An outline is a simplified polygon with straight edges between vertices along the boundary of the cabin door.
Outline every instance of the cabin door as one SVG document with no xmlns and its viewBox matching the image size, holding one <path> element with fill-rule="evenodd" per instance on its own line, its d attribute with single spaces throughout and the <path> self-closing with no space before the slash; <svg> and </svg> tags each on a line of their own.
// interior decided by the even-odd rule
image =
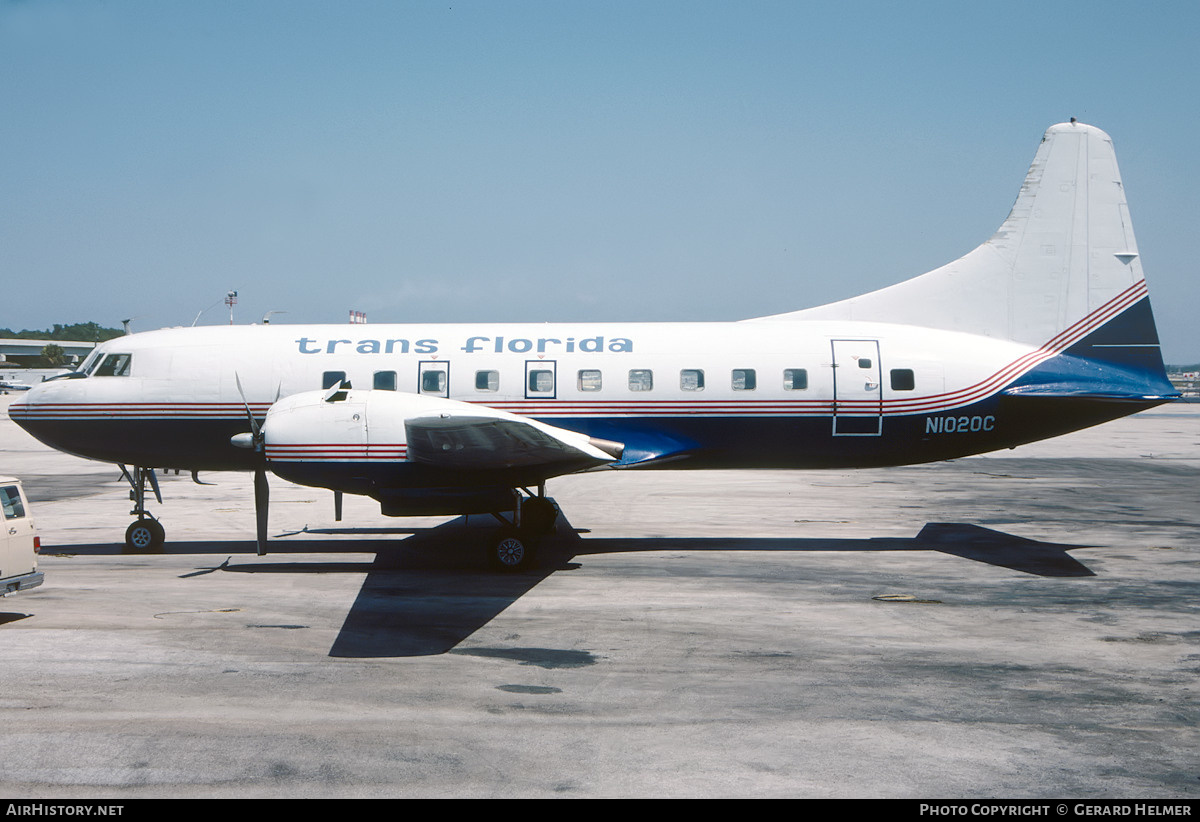
<svg viewBox="0 0 1200 822">
<path fill-rule="evenodd" d="M 832 340 L 834 397 L 833 436 L 879 436 L 881 432 L 882 404 L 881 366 L 879 359 L 879 345 L 877 340 Z"/>
</svg>

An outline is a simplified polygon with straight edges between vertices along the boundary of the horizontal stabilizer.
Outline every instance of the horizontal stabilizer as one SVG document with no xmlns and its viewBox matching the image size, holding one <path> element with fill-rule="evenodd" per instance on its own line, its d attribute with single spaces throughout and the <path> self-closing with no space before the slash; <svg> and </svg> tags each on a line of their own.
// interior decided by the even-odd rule
<svg viewBox="0 0 1200 822">
<path fill-rule="evenodd" d="M 1108 391 L 1099 391 L 1067 385 L 1033 385 L 1009 388 L 999 392 L 1004 396 L 1014 398 L 1045 399 L 1069 399 L 1086 400 L 1094 402 L 1135 402 L 1139 403 L 1171 401 L 1178 398 L 1180 394 L 1139 394 L 1130 392 Z"/>
</svg>

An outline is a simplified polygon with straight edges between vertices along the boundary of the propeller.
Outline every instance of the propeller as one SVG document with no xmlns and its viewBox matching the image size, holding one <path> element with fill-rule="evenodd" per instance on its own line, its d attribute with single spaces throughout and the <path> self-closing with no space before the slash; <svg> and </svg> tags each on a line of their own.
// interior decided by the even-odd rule
<svg viewBox="0 0 1200 822">
<path fill-rule="evenodd" d="M 262 431 L 250 408 L 239 375 L 235 374 L 235 381 L 247 413 L 251 429 L 250 434 L 243 433 L 235 435 L 231 438 L 231 443 L 237 447 L 253 449 L 257 456 L 254 468 L 254 495 L 256 522 L 257 555 L 262 556 L 266 554 L 269 500 L 269 485 L 267 480 L 264 441 Z"/>
</svg>

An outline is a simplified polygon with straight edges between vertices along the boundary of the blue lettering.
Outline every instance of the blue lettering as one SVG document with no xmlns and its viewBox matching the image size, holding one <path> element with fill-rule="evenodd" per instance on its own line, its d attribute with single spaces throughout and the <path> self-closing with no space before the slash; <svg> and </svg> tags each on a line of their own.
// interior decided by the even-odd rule
<svg viewBox="0 0 1200 822">
<path fill-rule="evenodd" d="M 481 352 L 490 348 L 496 353 L 527 353 L 533 351 L 542 354 L 564 348 L 569 353 L 633 352 L 633 341 L 628 338 L 614 338 L 608 340 L 603 336 L 584 338 L 539 338 L 535 340 L 524 338 L 507 339 L 503 337 L 472 336 L 466 339 L 460 350 L 467 353 Z M 355 341 L 347 339 L 327 339 L 323 341 L 314 338 L 302 337 L 294 341 L 300 354 L 340 353 L 339 346 L 353 346 L 356 352 L 362 354 L 396 353 L 407 354 L 411 350 L 417 353 L 430 354 L 439 352 L 440 342 L 436 339 L 423 339 L 412 342 L 402 337 L 384 340 L 366 339 Z M 981 427 L 974 430 L 992 430 L 986 423 L 980 423 Z M 962 417 L 961 426 L 967 426 L 970 418 Z M 926 432 L 942 433 L 931 429 Z M 946 430 L 954 430 L 947 425 Z"/>
<path fill-rule="evenodd" d="M 929 434 L 946 433 L 989 432 L 995 429 L 996 418 L 990 414 L 985 416 L 965 416 L 927 417 L 925 433 Z"/>
</svg>

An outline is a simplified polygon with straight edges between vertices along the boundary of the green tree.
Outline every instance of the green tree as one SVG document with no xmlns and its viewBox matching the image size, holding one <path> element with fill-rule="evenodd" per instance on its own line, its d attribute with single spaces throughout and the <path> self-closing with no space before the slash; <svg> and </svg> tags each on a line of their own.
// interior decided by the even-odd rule
<svg viewBox="0 0 1200 822">
<path fill-rule="evenodd" d="M 61 367 L 65 362 L 65 352 L 62 347 L 54 343 L 49 343 L 41 348 L 41 357 L 46 364 L 52 367 Z"/>
<path fill-rule="evenodd" d="M 52 329 L 40 330 L 32 330 L 26 329 L 18 332 L 7 328 L 0 328 L 0 338 L 55 340 L 70 340 L 88 342 L 100 342 L 123 335 L 123 330 L 103 327 L 94 322 L 64 325 L 55 323 Z"/>
</svg>

